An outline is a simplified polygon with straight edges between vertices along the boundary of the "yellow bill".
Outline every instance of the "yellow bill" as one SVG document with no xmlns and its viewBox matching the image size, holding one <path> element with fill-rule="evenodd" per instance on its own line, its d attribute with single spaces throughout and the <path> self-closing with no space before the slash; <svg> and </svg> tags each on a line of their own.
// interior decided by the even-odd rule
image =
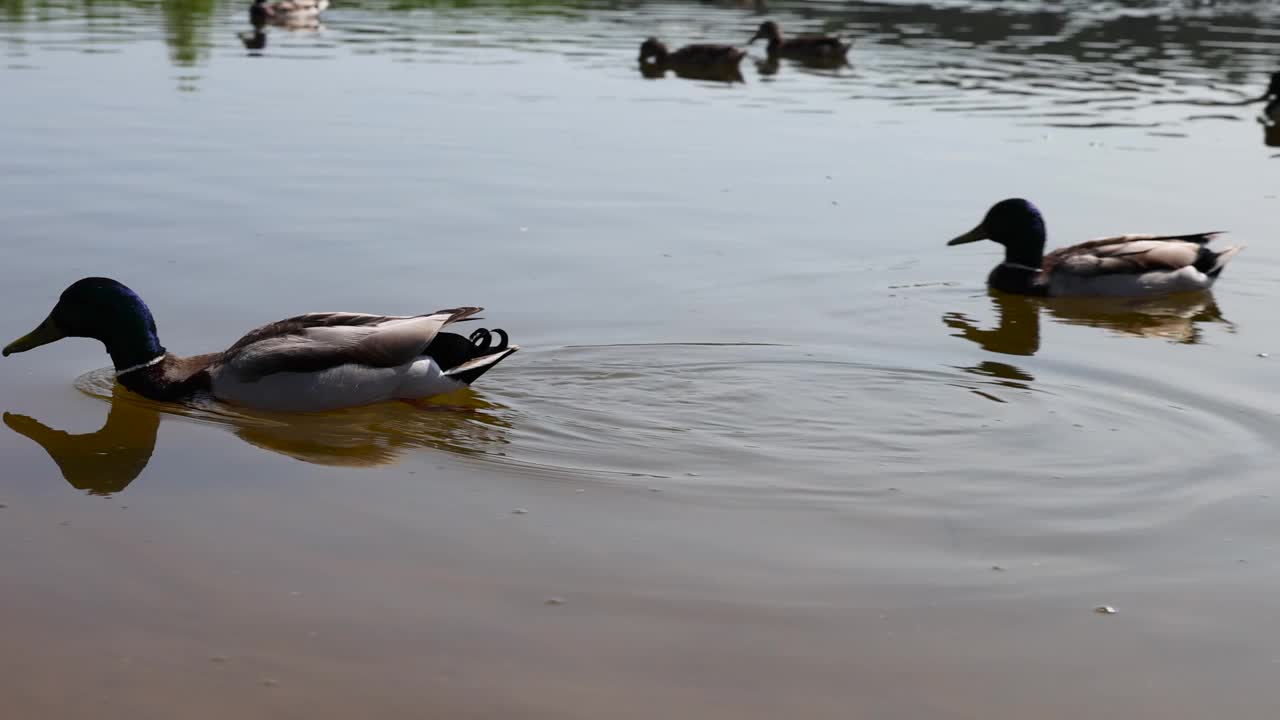
<svg viewBox="0 0 1280 720">
<path fill-rule="evenodd" d="M 67 336 L 56 326 L 51 317 L 43 321 L 35 330 L 5 346 L 2 353 L 5 358 L 11 354 L 24 352 L 62 339 Z"/>
</svg>

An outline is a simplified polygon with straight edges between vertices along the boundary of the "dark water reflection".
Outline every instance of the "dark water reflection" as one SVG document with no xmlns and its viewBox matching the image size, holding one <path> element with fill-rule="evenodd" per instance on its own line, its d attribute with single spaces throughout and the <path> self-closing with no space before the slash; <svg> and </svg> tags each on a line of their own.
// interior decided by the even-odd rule
<svg viewBox="0 0 1280 720">
<path fill-rule="evenodd" d="M 265 49 L 267 42 L 267 33 L 261 28 L 243 32 L 238 35 L 247 50 L 252 51 L 259 51 Z M 261 53 L 250 52 L 256 55 Z"/>
<path fill-rule="evenodd" d="M 638 67 L 642 77 L 652 80 L 665 78 L 669 73 L 682 79 L 721 83 L 742 83 L 746 80 L 738 67 L 707 67 L 703 68 L 693 67 L 666 68 L 648 64 L 640 63 Z"/>
</svg>

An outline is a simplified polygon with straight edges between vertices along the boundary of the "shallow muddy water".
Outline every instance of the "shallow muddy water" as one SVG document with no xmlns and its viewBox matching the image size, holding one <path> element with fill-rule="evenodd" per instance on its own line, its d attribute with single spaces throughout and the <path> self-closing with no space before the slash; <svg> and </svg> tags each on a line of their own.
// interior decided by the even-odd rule
<svg viewBox="0 0 1280 720">
<path fill-rule="evenodd" d="M 1276 432 L 1279 140 L 1256 120 L 1280 31 L 1274 3 L 641 3 L 334 3 L 319 28 L 269 28 L 255 39 L 242 4 L 6 2 L 0 15 L 0 216 L 5 217 L 2 341 L 32 329 L 71 280 L 105 274 L 131 285 L 153 308 L 165 346 L 182 355 L 224 348 L 252 326 L 311 309 L 409 313 L 474 303 L 525 348 L 464 393 L 421 410 L 395 405 L 303 417 L 243 412 L 210 402 L 162 406 L 115 389 L 100 346 L 71 340 L 1 361 L 0 579 L 0 688 L 21 717 L 462 717 L 1271 718 L 1278 702 Z M 1150 301 L 1050 301 L 989 295 L 982 285 L 997 246 L 944 247 L 997 200 L 1017 194 L 1041 206 L 1054 246 L 1118 232 L 1230 231 L 1223 241 L 1248 245 L 1210 295 Z M 765 16 L 793 31 L 832 31 L 854 40 L 848 68 L 769 67 L 757 42 L 737 84 L 642 77 L 635 66 L 639 41 L 744 43 Z"/>
</svg>

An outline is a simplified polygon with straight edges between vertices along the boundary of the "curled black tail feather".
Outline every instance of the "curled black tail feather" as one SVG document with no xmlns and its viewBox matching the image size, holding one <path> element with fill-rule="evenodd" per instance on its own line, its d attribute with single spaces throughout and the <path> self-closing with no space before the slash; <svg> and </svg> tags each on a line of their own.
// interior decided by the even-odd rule
<svg viewBox="0 0 1280 720">
<path fill-rule="evenodd" d="M 510 344 L 508 334 L 502 329 L 477 328 L 468 337 L 446 331 L 438 333 L 423 354 L 436 362 L 442 370 L 448 373 L 472 361 L 505 353 L 515 348 Z M 479 363 L 473 368 L 465 368 L 451 376 L 463 382 L 470 383 L 496 364 L 496 360 L 492 363 Z"/>
</svg>

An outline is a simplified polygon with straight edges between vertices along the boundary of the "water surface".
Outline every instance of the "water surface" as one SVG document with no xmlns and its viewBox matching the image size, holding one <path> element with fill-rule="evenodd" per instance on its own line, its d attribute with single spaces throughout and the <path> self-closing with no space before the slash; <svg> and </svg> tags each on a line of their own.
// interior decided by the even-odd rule
<svg viewBox="0 0 1280 720">
<path fill-rule="evenodd" d="M 28 717 L 352 717 L 480 717 L 1271 718 L 1276 654 L 1275 362 L 1277 158 L 1252 104 L 1275 65 L 1280 16 L 1273 3 L 866 3 L 338 2 L 315 28 L 271 27 L 255 39 L 242 4 L 6 2 L 1 20 L 0 211 L 6 219 L 5 342 L 35 326 L 71 280 L 108 274 L 138 290 L 155 311 L 165 346 L 179 354 L 218 350 L 255 325 L 312 309 L 407 313 L 474 303 L 525 348 L 476 385 L 423 411 L 396 405 L 301 417 L 149 403 L 114 387 L 98 346 L 70 340 L 0 363 L 3 546 L 0 675 L 10 706 Z M 1248 244 L 1212 295 L 1152 301 L 1052 301 L 990 296 L 982 285 L 996 246 L 943 247 L 996 199 L 1029 196 L 1047 215 L 1053 245 L 1122 232 L 1231 231 L 1223 241 Z M 792 30 L 837 32 L 855 41 L 848 68 L 765 67 L 757 44 L 738 84 L 641 77 L 634 60 L 642 38 L 743 43 L 765 16 Z"/>
</svg>

